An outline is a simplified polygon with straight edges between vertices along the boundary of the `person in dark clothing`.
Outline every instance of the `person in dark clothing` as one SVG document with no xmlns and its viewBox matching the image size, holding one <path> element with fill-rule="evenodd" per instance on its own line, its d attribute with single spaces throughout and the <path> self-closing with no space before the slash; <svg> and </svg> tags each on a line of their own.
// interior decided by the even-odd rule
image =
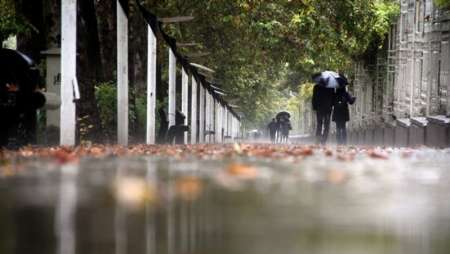
<svg viewBox="0 0 450 254">
<path fill-rule="evenodd" d="M 316 144 L 326 144 L 328 136 L 330 125 L 330 120 L 333 104 L 334 92 L 334 88 L 326 88 L 325 84 L 316 84 L 313 89 L 312 102 L 312 107 L 314 111 L 316 111 L 317 122 L 316 133 Z"/>
<path fill-rule="evenodd" d="M 185 115 L 179 111 L 177 109 L 176 114 L 175 125 L 171 126 L 170 127 L 167 132 L 167 143 L 172 145 L 175 141 L 175 144 L 184 144 L 184 133 L 188 131 L 189 131 L 189 126 L 185 125 L 184 126 Z"/>
<path fill-rule="evenodd" d="M 33 61 L 25 55 L 18 51 L 7 49 L 0 49 L 0 115 L 2 122 L 0 125 L 0 148 L 5 147 L 14 149 L 24 145 L 36 143 L 37 115 L 37 110 L 45 105 L 46 99 L 44 94 L 40 92 L 39 88 L 40 78 L 39 71 Z"/>
<path fill-rule="evenodd" d="M 273 143 L 275 142 L 276 134 L 276 133 L 278 129 L 278 124 L 275 119 L 274 117 L 271 122 L 268 125 L 269 134 L 271 142 Z"/>
<path fill-rule="evenodd" d="M 333 105 L 334 109 L 333 110 L 332 119 L 336 124 L 336 135 L 337 143 L 344 146 L 347 142 L 346 123 L 350 119 L 349 115 L 349 111 L 348 104 L 354 104 L 356 98 L 351 96 L 347 91 L 345 87 L 337 88 L 333 101 Z"/>
<path fill-rule="evenodd" d="M 169 127 L 169 122 L 167 118 L 166 111 L 165 113 L 164 109 L 160 108 L 158 111 L 159 115 L 160 125 L 158 132 L 157 138 L 157 142 L 158 144 L 162 144 L 166 143 L 167 134 Z"/>
<path fill-rule="evenodd" d="M 291 119 L 285 118 L 284 117 L 280 123 L 279 127 L 280 141 L 282 143 L 288 143 L 289 137 L 289 133 L 291 129 L 292 131 L 292 126 L 290 120 Z"/>
</svg>

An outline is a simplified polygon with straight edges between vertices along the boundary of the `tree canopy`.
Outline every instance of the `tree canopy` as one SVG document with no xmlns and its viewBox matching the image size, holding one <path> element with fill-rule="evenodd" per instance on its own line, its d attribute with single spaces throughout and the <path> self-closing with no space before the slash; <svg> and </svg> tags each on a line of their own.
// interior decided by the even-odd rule
<svg viewBox="0 0 450 254">
<path fill-rule="evenodd" d="M 437 5 L 442 8 L 450 8 L 450 0 L 434 0 Z"/>
<path fill-rule="evenodd" d="M 234 99 L 249 122 L 257 125 L 269 118 L 280 104 L 277 100 L 287 98 L 282 94 L 285 88 L 296 92 L 298 86 L 308 80 L 313 72 L 328 69 L 345 71 L 349 70 L 354 59 L 363 55 L 375 43 L 376 48 L 380 46 L 390 26 L 390 22 L 400 10 L 396 0 L 348 0 L 344 1 L 326 0 L 237 0 L 233 1 L 225 0 L 206 1 L 202 0 L 184 1 L 149 1 L 145 5 L 159 16 L 174 15 L 191 15 L 195 17 L 195 21 L 170 27 L 172 33 L 179 41 L 200 43 L 202 45 L 196 50 L 212 52 L 209 57 L 202 59 L 204 64 L 217 70 L 216 80 L 230 94 L 229 99 Z"/>
<path fill-rule="evenodd" d="M 195 0 L 140 0 L 146 8 L 160 17 L 192 15 L 196 18 L 191 22 L 167 25 L 163 28 L 180 42 L 196 42 L 197 47 L 181 48 L 186 53 L 209 52 L 208 56 L 193 60 L 216 70 L 214 79 L 221 88 L 227 91 L 227 100 L 239 106 L 246 122 L 250 125 L 260 126 L 278 110 L 284 110 L 287 105 L 284 101 L 292 97 L 292 92 L 298 94 L 299 86 L 309 80 L 312 73 L 326 69 L 337 70 L 345 72 L 349 71 L 354 60 L 366 55 L 368 51 L 381 46 L 392 20 L 399 12 L 398 1 L 391 0 Z M 14 11 L 14 0 L 0 0 L 0 39 L 6 39 L 9 35 L 33 29 L 33 24 Z M 86 6 L 95 8 L 97 20 L 92 26 L 99 27 L 99 31 L 93 29 L 90 34 L 99 32 L 99 42 L 107 42 L 106 35 L 112 34 L 104 27 L 110 27 L 112 20 L 103 20 L 106 15 L 114 16 L 113 9 L 107 1 L 86 0 L 82 3 L 93 1 L 88 5 L 80 5 L 80 11 L 84 12 Z M 80 12 L 82 26 L 93 18 Z M 145 72 L 141 64 L 134 73 Z M 101 49 L 102 57 L 112 57 Z M 141 38 L 129 38 L 135 42 L 140 42 Z M 449 0 L 435 0 L 442 4 Z M 109 11 L 99 16 L 100 11 Z M 113 52 L 109 46 L 106 50 Z M 51 0 L 40 0 L 47 3 Z"/>
</svg>

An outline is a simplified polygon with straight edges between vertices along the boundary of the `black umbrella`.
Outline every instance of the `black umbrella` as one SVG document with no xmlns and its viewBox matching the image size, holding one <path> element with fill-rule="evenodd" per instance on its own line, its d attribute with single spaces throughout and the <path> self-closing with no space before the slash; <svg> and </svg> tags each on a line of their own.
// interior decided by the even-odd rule
<svg viewBox="0 0 450 254">
<path fill-rule="evenodd" d="M 280 119 L 284 118 L 289 119 L 291 116 L 289 112 L 283 111 L 278 113 L 277 112 L 276 119 L 280 120 L 278 119 Z"/>
<path fill-rule="evenodd" d="M 39 73 L 33 60 L 24 54 L 18 51 L 9 49 L 0 49 L 0 68 L 1 72 L 0 77 L 0 85 L 2 90 L 8 84 L 15 84 L 19 86 L 22 91 L 33 91 L 37 85 L 39 81 Z"/>
</svg>

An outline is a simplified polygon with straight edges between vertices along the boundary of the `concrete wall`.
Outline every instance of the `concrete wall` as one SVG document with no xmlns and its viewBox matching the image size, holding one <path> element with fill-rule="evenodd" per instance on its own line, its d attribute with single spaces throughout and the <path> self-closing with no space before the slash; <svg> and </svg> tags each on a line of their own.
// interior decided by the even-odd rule
<svg viewBox="0 0 450 254">
<path fill-rule="evenodd" d="M 450 27 L 450 11 L 440 10 L 434 6 L 433 0 L 400 0 L 401 12 L 397 20 L 391 27 L 389 34 L 386 48 L 379 51 L 376 61 L 370 65 L 362 62 L 355 63 L 354 72 L 349 90 L 357 99 L 356 104 L 350 107 L 351 120 L 348 124 L 349 134 L 349 144 L 361 144 L 385 146 L 417 146 L 426 145 L 436 147 L 446 147 L 450 146 Z M 313 112 L 305 110 L 304 115 L 303 133 L 314 135 L 314 116 Z M 332 130 L 335 128 L 332 122 Z"/>
<path fill-rule="evenodd" d="M 437 147 L 450 147 L 449 135 L 450 131 L 449 117 L 450 112 L 450 12 L 437 9 L 434 5 L 432 0 L 401 0 L 401 13 L 397 21 L 391 28 L 389 35 L 388 48 L 379 54 L 376 66 L 369 66 L 359 63 L 355 67 L 355 77 L 353 86 L 350 90 L 358 99 L 356 104 L 351 110 L 350 132 L 356 132 L 360 140 L 356 143 L 368 142 L 372 145 L 396 146 L 400 147 L 425 145 Z M 366 136 L 366 132 L 373 137 L 372 143 Z"/>
</svg>

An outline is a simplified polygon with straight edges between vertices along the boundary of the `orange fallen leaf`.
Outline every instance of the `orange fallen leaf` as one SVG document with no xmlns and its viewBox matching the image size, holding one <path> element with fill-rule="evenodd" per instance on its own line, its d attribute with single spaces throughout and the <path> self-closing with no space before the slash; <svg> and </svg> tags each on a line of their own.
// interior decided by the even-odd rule
<svg viewBox="0 0 450 254">
<path fill-rule="evenodd" d="M 176 192 L 178 196 L 182 199 L 186 201 L 193 201 L 197 199 L 200 195 L 203 189 L 203 185 L 202 181 L 198 178 L 193 176 L 186 176 L 180 178 L 176 180 Z"/>
<path fill-rule="evenodd" d="M 347 179 L 347 173 L 341 170 L 332 169 L 327 172 L 327 181 L 334 184 L 340 184 L 346 181 Z"/>
<path fill-rule="evenodd" d="M 251 179 L 256 177 L 257 175 L 257 169 L 251 166 L 240 164 L 231 164 L 227 169 L 227 173 L 233 176 L 241 177 L 247 179 Z"/>
<path fill-rule="evenodd" d="M 77 155 L 73 152 L 66 148 L 62 148 L 57 150 L 53 153 L 53 156 L 58 162 L 62 164 L 66 163 L 73 162 L 77 161 L 78 159 Z"/>
<path fill-rule="evenodd" d="M 370 150 L 368 151 L 367 152 L 368 156 L 375 159 L 381 159 L 385 160 L 388 159 L 388 155 L 385 153 L 380 151 L 374 150 Z"/>
</svg>

